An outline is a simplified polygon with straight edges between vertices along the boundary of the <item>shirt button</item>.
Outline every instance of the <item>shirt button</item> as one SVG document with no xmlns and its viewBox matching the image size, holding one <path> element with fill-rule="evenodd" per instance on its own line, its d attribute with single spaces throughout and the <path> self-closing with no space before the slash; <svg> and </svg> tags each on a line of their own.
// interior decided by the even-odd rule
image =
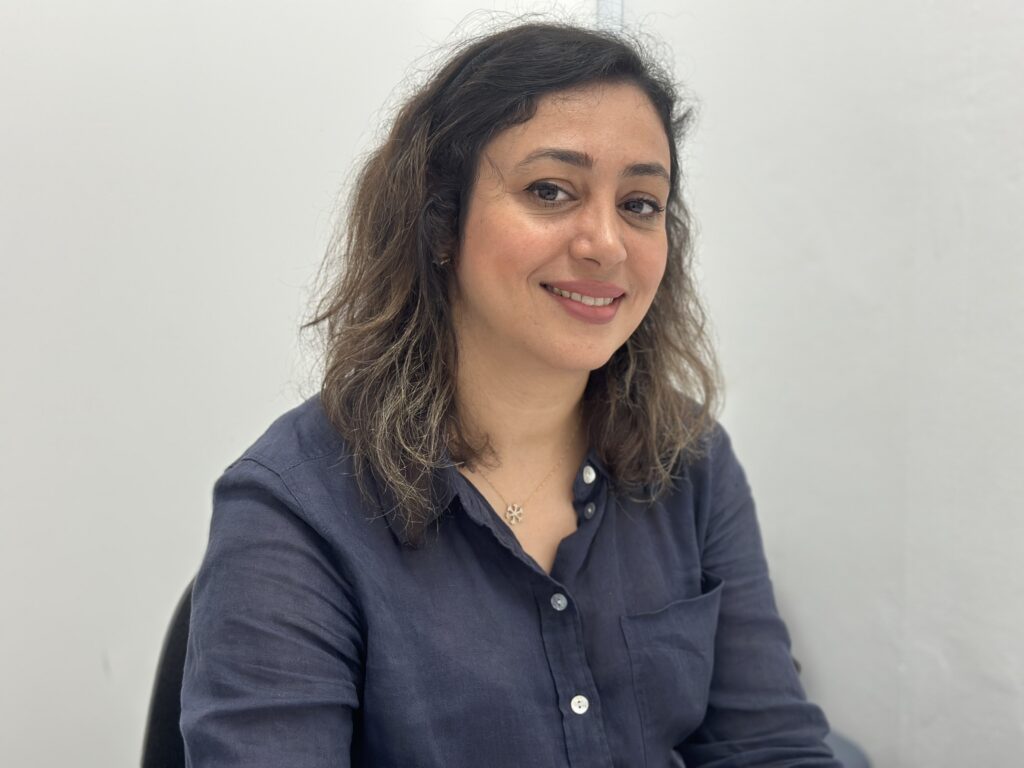
<svg viewBox="0 0 1024 768">
<path fill-rule="evenodd" d="M 584 696 L 578 695 L 572 698 L 570 705 L 573 712 L 579 715 L 585 714 L 589 708 L 589 700 Z"/>
<path fill-rule="evenodd" d="M 596 505 L 592 502 L 586 504 L 583 511 L 584 516 L 587 520 L 592 519 L 596 511 Z"/>
<path fill-rule="evenodd" d="M 550 602 L 555 611 L 564 611 L 568 604 L 567 598 L 561 593 L 556 593 L 551 596 Z"/>
<path fill-rule="evenodd" d="M 585 484 L 591 484 L 595 481 L 596 477 L 596 471 L 592 466 L 588 464 L 583 468 L 582 477 Z"/>
</svg>

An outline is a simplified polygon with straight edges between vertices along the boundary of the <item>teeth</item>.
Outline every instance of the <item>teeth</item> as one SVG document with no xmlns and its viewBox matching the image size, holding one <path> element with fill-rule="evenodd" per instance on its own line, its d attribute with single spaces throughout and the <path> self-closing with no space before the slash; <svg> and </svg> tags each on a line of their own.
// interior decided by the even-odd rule
<svg viewBox="0 0 1024 768">
<path fill-rule="evenodd" d="M 559 289 L 552 286 L 546 285 L 545 287 L 553 293 L 562 297 L 570 299 L 588 306 L 594 306 L 601 307 L 610 305 L 615 300 L 609 297 L 601 298 L 583 295 L 575 292 L 570 292 Z"/>
</svg>

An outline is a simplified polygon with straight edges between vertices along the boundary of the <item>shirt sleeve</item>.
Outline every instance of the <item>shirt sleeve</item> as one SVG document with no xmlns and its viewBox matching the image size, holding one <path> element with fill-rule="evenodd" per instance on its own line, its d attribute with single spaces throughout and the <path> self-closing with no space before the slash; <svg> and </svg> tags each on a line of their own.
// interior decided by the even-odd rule
<svg viewBox="0 0 1024 768">
<path fill-rule="evenodd" d="M 301 508 L 279 475 L 252 459 L 244 459 L 231 466 L 215 485 L 210 542 L 194 585 L 190 631 L 183 684 L 181 727 L 185 743 L 186 765 L 194 768 L 235 767 L 343 768 L 350 765 L 353 712 L 358 708 L 363 656 L 359 617 L 346 582 L 332 562 L 325 544 L 301 513 Z"/>
<path fill-rule="evenodd" d="M 750 489 L 725 432 L 718 428 L 712 441 L 706 497 L 698 502 L 704 507 L 702 568 L 724 580 L 715 645 L 714 668 L 705 720 L 678 750 L 688 766 L 708 768 L 735 768 L 754 766 L 761 768 L 840 768 L 824 741 L 829 727 L 821 710 L 807 701 L 792 660 L 789 635 L 777 611 Z"/>
</svg>

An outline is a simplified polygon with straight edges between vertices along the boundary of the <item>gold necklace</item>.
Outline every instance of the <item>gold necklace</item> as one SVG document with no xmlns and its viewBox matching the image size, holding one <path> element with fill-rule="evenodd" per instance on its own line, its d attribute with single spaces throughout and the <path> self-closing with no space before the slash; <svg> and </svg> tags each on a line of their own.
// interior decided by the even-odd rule
<svg viewBox="0 0 1024 768">
<path fill-rule="evenodd" d="M 504 518 L 511 527 L 523 521 L 524 507 L 555 472 L 561 465 L 566 457 L 563 455 L 550 471 L 524 500 L 522 504 L 516 503 L 509 503 L 481 469 L 477 467 L 476 471 L 499 497 L 506 506 Z"/>
</svg>

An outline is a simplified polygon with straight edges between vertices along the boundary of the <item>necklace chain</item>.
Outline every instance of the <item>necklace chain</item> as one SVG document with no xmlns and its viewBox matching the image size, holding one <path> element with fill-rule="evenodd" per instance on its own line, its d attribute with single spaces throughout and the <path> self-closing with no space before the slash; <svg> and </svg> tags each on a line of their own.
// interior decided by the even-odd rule
<svg viewBox="0 0 1024 768">
<path fill-rule="evenodd" d="M 524 507 L 551 477 L 563 463 L 565 459 L 565 455 L 563 455 L 547 474 L 526 498 L 520 503 L 509 503 L 487 476 L 479 467 L 476 471 L 499 497 L 506 506 L 504 517 L 507 523 L 512 526 L 522 522 L 525 510 Z"/>
</svg>

